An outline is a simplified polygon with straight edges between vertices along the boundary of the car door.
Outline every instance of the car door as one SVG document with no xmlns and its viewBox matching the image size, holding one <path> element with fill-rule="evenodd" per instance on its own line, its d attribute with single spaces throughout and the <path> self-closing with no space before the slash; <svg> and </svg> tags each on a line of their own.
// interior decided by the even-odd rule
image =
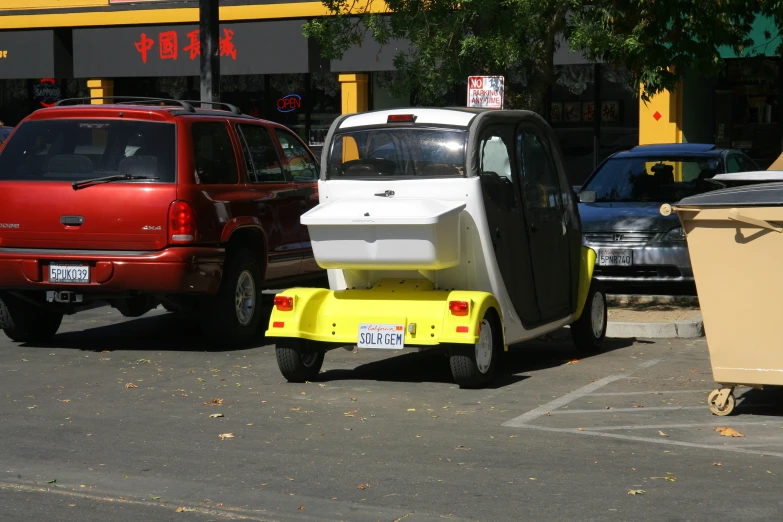
<svg viewBox="0 0 783 522">
<path fill-rule="evenodd" d="M 518 173 L 522 181 L 522 189 L 524 212 L 526 218 L 532 268 L 538 306 L 542 323 L 568 316 L 571 311 L 571 254 L 564 205 L 551 145 L 543 132 L 532 124 L 522 124 L 517 128 L 516 139 Z"/>
<path fill-rule="evenodd" d="M 296 189 L 300 207 L 300 215 L 315 207 L 319 202 L 318 188 L 319 170 L 318 164 L 310 151 L 299 138 L 292 133 L 276 126 L 275 132 L 283 154 L 283 160 Z M 305 274 L 322 270 L 317 264 L 313 256 L 310 241 L 309 232 L 306 226 L 301 225 L 299 235 L 300 247 L 302 255 L 302 262 L 300 273 Z"/>
<path fill-rule="evenodd" d="M 514 175 L 514 164 L 513 159 L 514 125 L 496 125 L 483 129 L 479 143 L 479 172 L 486 215 L 495 257 L 503 282 L 516 311 L 525 327 L 534 327 L 540 322 L 540 316 L 536 300 L 526 226 L 521 201 L 520 178 Z"/>
<path fill-rule="evenodd" d="M 267 127 L 259 123 L 241 123 L 236 125 L 248 171 L 248 188 L 253 205 L 252 214 L 258 217 L 267 236 L 268 257 L 267 280 L 296 276 L 300 270 L 302 251 L 300 244 L 300 227 L 299 220 L 300 208 L 297 188 L 287 175 L 272 135 Z"/>
<path fill-rule="evenodd" d="M 193 121 L 190 125 L 194 156 L 196 189 L 194 193 L 195 212 L 197 217 L 199 235 L 202 242 L 218 244 L 225 225 L 233 216 L 242 214 L 241 206 L 246 193 L 244 181 L 240 183 L 239 164 L 235 143 L 230 131 L 229 122 L 221 118 L 205 118 Z"/>
</svg>

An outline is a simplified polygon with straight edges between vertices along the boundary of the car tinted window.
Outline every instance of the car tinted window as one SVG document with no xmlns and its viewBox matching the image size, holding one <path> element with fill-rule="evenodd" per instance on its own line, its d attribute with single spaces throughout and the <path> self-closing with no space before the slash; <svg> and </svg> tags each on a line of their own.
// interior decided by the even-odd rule
<svg viewBox="0 0 783 522">
<path fill-rule="evenodd" d="M 65 120 L 30 121 L 22 123 L 12 139 L 8 140 L 0 157 L 0 180 L 43 181 L 65 181 L 72 182 L 121 174 L 142 175 L 158 179 L 144 182 L 171 183 L 175 181 L 176 129 L 174 124 L 125 120 L 110 121 L 106 120 L 69 119 Z"/>
<path fill-rule="evenodd" d="M 197 182 L 201 184 L 238 184 L 238 173 L 234 149 L 226 125 L 221 122 L 195 122 L 191 127 Z"/>
<path fill-rule="evenodd" d="M 294 182 L 312 182 L 318 180 L 318 169 L 316 161 L 303 144 L 294 136 L 290 133 L 276 128 L 275 132 L 280 142 L 281 147 L 288 163 L 290 172 Z"/>
<path fill-rule="evenodd" d="M 673 202 L 689 196 L 715 189 L 717 185 L 706 181 L 722 170 L 719 157 L 690 157 L 684 158 L 652 156 L 648 157 L 613 158 L 604 163 L 590 180 L 580 190 L 591 190 L 597 192 L 597 202 L 640 202 L 644 201 L 659 202 Z"/>
<path fill-rule="evenodd" d="M 743 171 L 738 155 L 730 155 L 727 160 L 727 173 L 735 173 Z"/>
<path fill-rule="evenodd" d="M 327 174 L 328 179 L 350 178 L 357 179 L 376 179 L 380 176 L 402 178 L 413 176 L 419 178 L 464 177 L 465 165 L 465 146 L 466 132 L 442 129 L 392 128 L 348 131 L 334 136 L 329 154 Z"/>
<path fill-rule="evenodd" d="M 737 156 L 739 162 L 740 168 L 742 172 L 750 172 L 759 170 L 757 165 L 748 157 L 741 154 Z"/>
<path fill-rule="evenodd" d="M 286 181 L 278 153 L 272 138 L 266 128 L 258 125 L 237 125 L 242 139 L 242 145 L 247 165 L 248 176 L 251 183 L 282 183 Z"/>
<path fill-rule="evenodd" d="M 519 157 L 523 159 L 520 164 L 521 174 L 524 181 L 523 188 L 525 207 L 538 218 L 547 219 L 559 219 L 561 204 L 561 195 L 557 178 L 557 173 L 548 141 L 536 130 L 528 127 L 522 127 L 517 134 L 517 144 Z"/>
</svg>

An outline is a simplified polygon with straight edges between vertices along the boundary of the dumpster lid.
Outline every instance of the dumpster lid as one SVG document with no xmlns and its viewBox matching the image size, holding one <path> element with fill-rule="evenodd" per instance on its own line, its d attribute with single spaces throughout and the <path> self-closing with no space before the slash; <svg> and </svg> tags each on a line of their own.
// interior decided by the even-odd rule
<svg viewBox="0 0 783 522">
<path fill-rule="evenodd" d="M 783 206 L 783 182 L 765 183 L 735 187 L 717 190 L 685 198 L 676 204 L 677 207 L 688 207 L 692 206 L 703 207 L 716 207 L 769 206 Z"/>
</svg>

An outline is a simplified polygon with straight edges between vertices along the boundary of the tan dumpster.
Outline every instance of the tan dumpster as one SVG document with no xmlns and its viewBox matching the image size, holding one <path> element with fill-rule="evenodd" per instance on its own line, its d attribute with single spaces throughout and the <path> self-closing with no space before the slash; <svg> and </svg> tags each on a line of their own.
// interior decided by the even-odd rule
<svg viewBox="0 0 783 522">
<path fill-rule="evenodd" d="M 783 264 L 783 183 L 771 183 L 718 190 L 684 199 L 674 206 L 686 234 L 697 290 L 702 311 L 714 378 L 722 387 L 709 394 L 708 403 L 711 411 L 718 415 L 727 415 L 732 412 L 735 402 L 733 394 L 735 386 L 744 385 L 759 388 L 765 385 L 783 385 Z"/>
</svg>

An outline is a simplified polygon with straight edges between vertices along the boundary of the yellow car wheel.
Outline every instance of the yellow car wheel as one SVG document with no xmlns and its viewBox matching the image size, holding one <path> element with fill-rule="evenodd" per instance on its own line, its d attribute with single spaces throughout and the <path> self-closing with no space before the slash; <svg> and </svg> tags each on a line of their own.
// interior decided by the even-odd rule
<svg viewBox="0 0 783 522">
<path fill-rule="evenodd" d="M 288 382 L 302 382 L 313 381 L 318 375 L 324 362 L 325 350 L 317 346 L 317 343 L 302 339 L 293 338 L 279 340 L 276 346 L 276 357 L 280 371 Z"/>
<path fill-rule="evenodd" d="M 493 309 L 489 309 L 482 320 L 479 338 L 475 345 L 453 345 L 450 351 L 449 360 L 453 377 L 456 383 L 462 388 L 482 388 L 489 384 L 492 380 L 499 364 L 499 360 L 503 351 L 503 339 L 501 322 L 497 314 Z"/>
</svg>

